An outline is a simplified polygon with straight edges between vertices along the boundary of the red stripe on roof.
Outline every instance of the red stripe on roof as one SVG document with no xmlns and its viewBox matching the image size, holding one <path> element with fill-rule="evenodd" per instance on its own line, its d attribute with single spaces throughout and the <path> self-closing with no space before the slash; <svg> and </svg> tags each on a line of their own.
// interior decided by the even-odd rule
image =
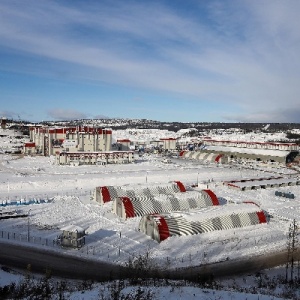
<svg viewBox="0 0 300 300">
<path fill-rule="evenodd" d="M 31 142 L 27 143 L 25 143 L 24 146 L 27 147 L 35 147 L 35 143 L 33 142 L 29 143 Z"/>
<path fill-rule="evenodd" d="M 239 186 L 229 183 L 226 185 L 231 186 L 237 188 L 239 188 Z M 237 182 L 237 181 L 236 180 L 236 182 Z"/>
<path fill-rule="evenodd" d="M 256 212 L 260 223 L 267 223 L 266 217 L 263 211 L 258 211 L 260 212 Z"/>
<path fill-rule="evenodd" d="M 111 201 L 111 197 L 108 189 L 105 185 L 104 187 L 101 187 L 101 189 L 102 199 L 104 203 Z"/>
<path fill-rule="evenodd" d="M 63 134 L 66 133 L 66 129 L 64 128 L 57 128 L 55 129 L 49 129 L 49 133 Z"/>
<path fill-rule="evenodd" d="M 259 207 L 260 206 L 256 203 L 252 201 L 244 201 L 243 203 L 249 204 L 253 204 Z"/>
<path fill-rule="evenodd" d="M 223 158 L 223 154 L 219 154 L 215 159 L 215 163 L 216 161 L 218 163 L 221 158 L 222 156 Z"/>
<path fill-rule="evenodd" d="M 128 197 L 121 197 L 121 199 L 123 203 L 125 209 L 126 217 L 127 218 L 131 218 L 135 217 L 135 214 L 133 205 L 131 201 Z"/>
<path fill-rule="evenodd" d="M 184 150 L 180 152 L 179 155 L 179 156 L 183 156 L 183 155 L 186 151 L 185 152 Z"/>
<path fill-rule="evenodd" d="M 128 139 L 119 139 L 121 140 L 118 140 L 116 141 L 121 143 L 124 142 L 130 142 L 130 140 Z"/>
<path fill-rule="evenodd" d="M 176 138 L 160 138 L 160 140 L 163 140 L 161 141 L 166 140 L 176 140 Z"/>
<path fill-rule="evenodd" d="M 161 216 L 157 215 L 158 218 L 157 223 L 159 231 L 160 239 L 161 242 L 171 236 L 170 235 L 170 234 L 168 226 L 166 221 L 163 216 Z"/>
<path fill-rule="evenodd" d="M 217 197 L 214 192 L 213 192 L 210 190 L 202 190 L 204 191 L 209 195 L 212 201 L 213 205 L 220 205 L 219 201 Z"/>
<path fill-rule="evenodd" d="M 61 134 L 80 132 L 95 134 L 112 134 L 112 130 L 108 129 L 97 128 L 85 126 L 83 127 L 80 126 L 76 127 L 72 127 L 54 128 L 50 128 L 46 127 L 42 128 L 38 127 L 34 127 L 30 128 L 30 130 L 34 130 L 35 128 L 37 129 L 39 133 L 44 133 Z"/>
<path fill-rule="evenodd" d="M 178 181 L 175 181 L 175 182 L 179 188 L 181 192 L 186 192 L 186 189 L 182 182 Z"/>
</svg>

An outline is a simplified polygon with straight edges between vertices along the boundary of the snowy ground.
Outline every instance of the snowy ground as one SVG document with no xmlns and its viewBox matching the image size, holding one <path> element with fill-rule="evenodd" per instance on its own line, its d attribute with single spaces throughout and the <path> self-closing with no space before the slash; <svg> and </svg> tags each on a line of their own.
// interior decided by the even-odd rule
<svg viewBox="0 0 300 300">
<path fill-rule="evenodd" d="M 29 214 L 29 218 L 7 219 L 0 221 L 0 238 L 10 238 L 12 242 L 28 243 L 28 231 L 30 235 L 30 245 L 37 247 L 43 246 L 52 247 L 54 251 L 62 251 L 74 255 L 94 257 L 92 258 L 124 265 L 130 257 L 149 252 L 154 264 L 174 268 L 233 259 L 285 249 L 287 229 L 293 219 L 300 220 L 299 192 L 300 186 L 284 187 L 276 189 L 285 192 L 291 192 L 296 196 L 294 200 L 275 196 L 275 190 L 271 188 L 259 190 L 241 191 L 229 188 L 223 184 L 224 181 L 273 176 L 280 174 L 284 176 L 299 176 L 296 172 L 277 165 L 257 165 L 250 168 L 243 166 L 230 166 L 204 165 L 192 160 L 181 160 L 173 157 L 171 164 L 162 163 L 162 158 L 156 155 L 146 155 L 142 158 L 137 158 L 136 163 L 130 164 L 99 166 L 55 166 L 53 157 L 18 157 L 2 154 L 0 158 L 0 199 L 7 202 L 24 199 L 49 199 L 48 203 L 15 206 L 9 205 L 1 207 L 2 214 L 17 210 L 20 213 Z M 184 183 L 199 183 L 199 188 L 209 188 L 220 198 L 225 199 L 232 208 L 240 201 L 254 201 L 273 216 L 269 223 L 245 228 L 207 233 L 195 236 L 172 237 L 159 244 L 137 230 L 140 218 L 121 220 L 111 212 L 111 202 L 102 206 L 93 200 L 93 193 L 96 186 L 129 184 L 134 185 L 138 183 L 168 182 L 178 179 Z M 70 224 L 79 225 L 87 230 L 86 246 L 79 250 L 63 250 L 53 242 L 60 233 L 60 228 Z"/>
<path fill-rule="evenodd" d="M 119 289 L 119 299 L 168 299 L 173 300 L 182 299 L 189 300 L 193 299 L 212 300 L 228 299 L 233 300 L 269 300 L 292 299 L 288 297 L 277 297 L 274 295 L 283 295 L 284 289 L 280 286 L 274 287 L 268 296 L 265 290 L 267 289 L 258 290 L 255 288 L 258 284 L 258 278 L 254 276 L 249 276 L 241 278 L 234 277 L 220 283 L 223 288 L 214 289 L 197 287 L 180 281 L 171 281 L 152 286 L 148 284 L 147 286 L 140 285 L 136 286 L 129 283 L 116 281 L 104 283 L 96 283 L 86 286 L 83 282 L 75 281 L 67 281 L 68 291 L 63 292 L 64 299 L 77 300 L 90 299 L 88 300 L 107 299 L 116 299 L 116 290 Z M 28 282 L 28 276 L 27 278 L 22 274 L 17 271 L 5 267 L 1 267 L 0 272 L 0 288 L 15 282 L 16 285 Z M 283 273 L 281 268 L 267 271 L 268 277 L 275 276 Z M 34 275 L 29 281 L 33 285 L 43 280 L 43 277 Z M 53 293 L 51 299 L 61 299 L 62 295 Z M 49 281 L 49 286 L 53 285 L 60 279 L 54 278 Z M 249 287 L 251 292 L 246 292 Z"/>
<path fill-rule="evenodd" d="M 293 219 L 300 221 L 299 191 L 300 186 L 296 186 L 246 191 L 231 189 L 222 184 L 225 181 L 276 176 L 296 178 L 300 175 L 295 171 L 276 164 L 263 164 L 220 166 L 213 164 L 204 164 L 191 160 L 172 159 L 170 164 L 163 163 L 163 158 L 156 155 L 145 155 L 141 158 L 137 157 L 136 163 L 125 165 L 87 166 L 55 166 L 53 157 L 22 157 L 5 154 L 0 154 L 0 203 L 8 204 L 23 199 L 36 201 L 43 199 L 47 203 L 14 206 L 16 205 L 0 206 L 1 215 L 17 212 L 27 216 L 22 218 L 0 220 L 0 238 L 15 243 L 21 243 L 35 247 L 43 247 L 77 256 L 86 257 L 118 264 L 125 264 L 130 257 L 149 253 L 153 263 L 164 268 L 176 268 L 226 260 L 232 260 L 259 254 L 279 251 L 286 248 L 287 230 Z M 197 236 L 187 236 L 170 238 L 159 244 L 136 230 L 140 219 L 119 220 L 111 211 L 111 202 L 102 206 L 93 200 L 93 193 L 96 186 L 147 183 L 164 183 L 176 180 L 189 184 L 199 184 L 199 188 L 210 188 L 221 199 L 225 200 L 233 207 L 243 201 L 254 201 L 273 216 L 269 223 L 246 228 L 201 234 Z M 258 299 L 258 294 L 248 294 L 229 291 L 220 291 L 190 287 L 150 288 L 151 293 L 155 293 L 155 299 L 234 299 Z M 87 230 L 86 246 L 79 250 L 63 249 L 53 241 L 61 233 L 60 228 L 71 224 L 82 226 Z M 90 291 L 69 294 L 69 299 L 98 299 L 100 291 L 106 293 L 109 289 L 104 285 L 95 285 Z M 19 274 L 4 268 L 0 273 L 0 287 L 14 281 L 18 281 L 23 277 Z M 274 196 L 276 190 L 295 194 L 295 199 Z M 2 137 L 3 150 L 11 147 L 10 139 Z M 239 285 L 252 286 L 251 278 L 247 278 Z M 253 139 L 245 135 L 240 137 L 223 137 L 227 139 Z M 259 299 L 278 299 L 272 296 L 259 295 Z M 123 131 L 115 138 L 128 137 L 127 131 Z M 271 137 L 255 137 L 259 140 L 268 141 Z M 226 282 L 227 286 L 234 285 L 236 279 Z M 124 292 L 134 292 L 134 287 L 128 287 Z M 138 140 L 142 139 L 138 133 L 134 133 Z"/>
</svg>

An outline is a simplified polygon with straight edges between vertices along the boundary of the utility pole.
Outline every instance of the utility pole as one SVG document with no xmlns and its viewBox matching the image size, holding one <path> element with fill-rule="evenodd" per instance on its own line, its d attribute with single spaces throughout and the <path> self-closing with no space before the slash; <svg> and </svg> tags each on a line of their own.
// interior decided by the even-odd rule
<svg viewBox="0 0 300 300">
<path fill-rule="evenodd" d="M 28 225 L 27 223 L 28 227 L 27 225 L 28 229 L 28 242 L 30 242 L 30 211 L 31 211 L 29 208 L 28 215 Z"/>
</svg>

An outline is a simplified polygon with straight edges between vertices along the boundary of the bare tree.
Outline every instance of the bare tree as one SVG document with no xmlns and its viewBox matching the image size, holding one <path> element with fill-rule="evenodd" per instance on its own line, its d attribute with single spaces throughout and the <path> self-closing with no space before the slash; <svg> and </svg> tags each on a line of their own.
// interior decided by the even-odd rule
<svg viewBox="0 0 300 300">
<path fill-rule="evenodd" d="M 288 235 L 287 240 L 287 254 L 286 273 L 286 282 L 288 282 L 288 272 L 290 266 L 290 282 L 293 283 L 294 277 L 294 271 L 295 255 L 297 250 L 298 244 L 297 234 L 298 230 L 298 226 L 295 219 L 294 219 L 292 223 L 289 227 Z"/>
</svg>

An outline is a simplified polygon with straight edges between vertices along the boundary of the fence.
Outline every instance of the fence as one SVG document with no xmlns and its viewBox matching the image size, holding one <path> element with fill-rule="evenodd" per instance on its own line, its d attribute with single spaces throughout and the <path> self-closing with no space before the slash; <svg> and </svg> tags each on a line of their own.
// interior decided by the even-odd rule
<svg viewBox="0 0 300 300">
<path fill-rule="evenodd" d="M 214 263 L 245 256 L 245 249 L 251 249 L 258 255 L 265 255 L 268 251 L 278 249 L 284 249 L 285 241 L 275 234 L 268 234 L 258 237 L 246 237 L 242 238 L 234 237 L 228 240 L 222 240 L 210 242 L 205 247 L 200 250 L 195 249 L 189 253 L 180 253 L 176 256 L 171 256 L 153 257 L 146 247 L 139 252 L 134 251 L 125 245 L 120 243 L 113 244 L 100 240 L 98 242 L 86 245 L 79 249 L 70 248 L 70 253 L 77 256 L 94 257 L 95 259 L 122 265 L 127 264 L 137 258 L 146 256 L 150 263 L 157 267 L 162 269 L 177 268 L 196 265 L 204 265 L 208 263 Z M 58 239 L 53 239 L 34 236 L 30 234 L 19 233 L 1 230 L 0 233 L 0 238 L 11 240 L 24 244 L 29 243 L 43 246 L 58 250 L 62 249 Z M 270 248 L 270 243 L 273 246 Z"/>
<path fill-rule="evenodd" d="M 29 199 L 11 200 L 5 200 L 1 201 L 0 199 L 0 207 L 3 206 L 16 206 L 25 205 L 36 204 L 49 203 L 53 201 L 52 199 L 40 199 L 32 198 L 34 199 Z"/>
<path fill-rule="evenodd" d="M 20 242 L 24 242 L 33 243 L 33 244 L 46 246 L 53 247 L 58 247 L 59 245 L 56 240 L 40 237 L 38 237 L 30 235 L 30 233 L 25 234 L 23 233 L 19 233 L 7 231 L 0 230 L 0 238 L 5 239 L 12 240 Z"/>
</svg>

